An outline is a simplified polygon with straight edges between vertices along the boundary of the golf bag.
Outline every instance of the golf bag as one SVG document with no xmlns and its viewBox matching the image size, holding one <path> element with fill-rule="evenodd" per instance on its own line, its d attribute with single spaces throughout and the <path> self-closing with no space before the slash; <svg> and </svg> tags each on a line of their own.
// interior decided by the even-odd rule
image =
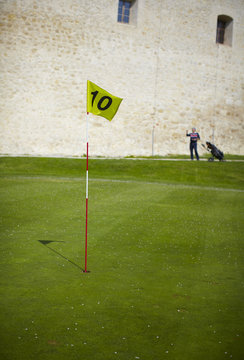
<svg viewBox="0 0 244 360">
<path fill-rule="evenodd" d="M 214 158 L 218 159 L 219 161 L 223 161 L 224 159 L 224 153 L 218 149 L 215 145 L 210 143 L 211 142 L 206 142 L 207 148 L 207 149 L 210 153 L 211 151 L 212 157 L 209 158 L 208 161 L 214 161 Z"/>
</svg>

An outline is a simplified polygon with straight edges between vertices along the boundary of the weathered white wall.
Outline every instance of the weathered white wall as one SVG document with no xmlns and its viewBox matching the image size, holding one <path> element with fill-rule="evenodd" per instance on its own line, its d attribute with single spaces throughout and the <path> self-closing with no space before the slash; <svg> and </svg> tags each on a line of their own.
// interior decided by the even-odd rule
<svg viewBox="0 0 244 360">
<path fill-rule="evenodd" d="M 152 131 L 154 127 L 154 154 L 188 153 L 188 140 L 185 136 L 185 130 L 196 126 L 203 140 L 212 140 L 213 132 L 215 143 L 225 152 L 243 154 L 244 86 L 244 0 L 137 0 L 137 16 L 131 25 L 117 23 L 118 0 L 0 0 L 0 64 L 1 68 L 0 97 L 0 154 L 83 155 L 86 151 L 86 84 L 87 78 L 112 93 L 124 99 L 116 116 L 111 123 L 100 117 L 91 117 L 89 133 L 90 154 L 107 156 L 152 155 Z M 232 47 L 215 44 L 217 17 L 221 13 L 234 18 Z"/>
</svg>

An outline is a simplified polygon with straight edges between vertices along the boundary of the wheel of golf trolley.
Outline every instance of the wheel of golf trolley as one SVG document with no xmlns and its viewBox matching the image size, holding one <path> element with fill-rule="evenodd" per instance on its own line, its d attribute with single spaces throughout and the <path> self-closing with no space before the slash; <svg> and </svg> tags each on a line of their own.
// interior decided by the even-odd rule
<svg viewBox="0 0 244 360">
<path fill-rule="evenodd" d="M 208 159 L 209 162 L 213 162 L 214 160 L 214 158 L 212 157 Z"/>
</svg>

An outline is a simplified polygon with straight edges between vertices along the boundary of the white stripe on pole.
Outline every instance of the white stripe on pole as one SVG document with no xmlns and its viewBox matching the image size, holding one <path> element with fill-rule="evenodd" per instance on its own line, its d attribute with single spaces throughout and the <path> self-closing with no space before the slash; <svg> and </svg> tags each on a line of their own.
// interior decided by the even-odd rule
<svg viewBox="0 0 244 360">
<path fill-rule="evenodd" d="M 87 116 L 86 127 L 86 143 L 88 143 L 88 135 L 89 121 L 89 112 L 87 112 Z"/>
<path fill-rule="evenodd" d="M 88 199 L 88 169 L 86 172 L 86 199 Z"/>
</svg>

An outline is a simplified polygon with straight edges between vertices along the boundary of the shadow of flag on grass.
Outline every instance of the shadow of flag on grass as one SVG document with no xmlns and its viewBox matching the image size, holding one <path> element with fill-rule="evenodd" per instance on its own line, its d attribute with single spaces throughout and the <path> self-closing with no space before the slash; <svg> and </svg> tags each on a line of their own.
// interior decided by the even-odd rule
<svg viewBox="0 0 244 360">
<path fill-rule="evenodd" d="M 64 241 L 60 241 L 44 240 L 38 240 L 39 242 L 50 250 L 52 251 L 60 257 L 64 259 L 70 263 L 74 266 L 78 268 L 84 272 L 84 270 L 78 265 L 60 253 L 56 250 L 49 246 L 47 245 L 51 245 L 50 244 L 59 242 L 60 244 L 60 242 L 64 243 Z"/>
<path fill-rule="evenodd" d="M 44 245 L 47 245 L 53 242 L 58 242 L 56 241 L 42 240 L 40 240 L 38 241 Z"/>
</svg>

